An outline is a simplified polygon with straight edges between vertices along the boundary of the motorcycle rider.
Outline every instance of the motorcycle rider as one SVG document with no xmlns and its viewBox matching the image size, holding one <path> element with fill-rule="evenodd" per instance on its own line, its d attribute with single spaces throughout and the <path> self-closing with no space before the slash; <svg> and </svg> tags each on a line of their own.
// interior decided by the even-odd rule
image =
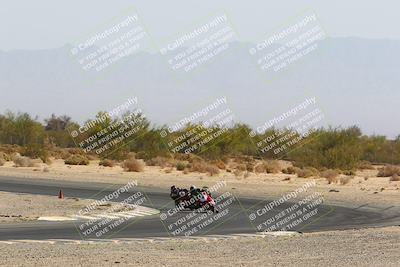
<svg viewBox="0 0 400 267">
<path fill-rule="evenodd" d="M 183 189 L 179 188 L 174 185 L 171 187 L 170 197 L 175 201 L 175 205 L 177 205 L 183 200 L 187 199 L 188 195 L 189 197 L 189 192 L 187 189 Z"/>
<path fill-rule="evenodd" d="M 170 193 L 170 197 L 175 201 L 175 205 L 179 206 L 181 202 L 189 201 L 191 203 L 190 206 L 185 206 L 190 208 L 191 209 L 197 209 L 207 204 L 211 204 L 211 210 L 217 212 L 214 207 L 215 206 L 215 202 L 212 197 L 207 187 L 202 187 L 204 188 L 200 189 L 193 185 L 190 188 L 190 190 L 184 189 L 179 188 L 174 185 L 172 185 L 170 189 L 171 189 Z"/>
<path fill-rule="evenodd" d="M 203 186 L 201 190 L 201 191 L 205 192 L 211 197 L 212 197 L 211 192 L 210 192 L 208 187 L 207 186 Z"/>
<path fill-rule="evenodd" d="M 174 185 L 171 186 L 170 196 L 173 200 L 177 200 L 175 199 L 179 198 L 180 189 L 178 188 Z"/>
<path fill-rule="evenodd" d="M 190 188 L 190 193 L 191 197 L 197 197 L 197 200 L 199 196 L 200 198 L 201 191 L 200 189 L 193 185 Z"/>
</svg>

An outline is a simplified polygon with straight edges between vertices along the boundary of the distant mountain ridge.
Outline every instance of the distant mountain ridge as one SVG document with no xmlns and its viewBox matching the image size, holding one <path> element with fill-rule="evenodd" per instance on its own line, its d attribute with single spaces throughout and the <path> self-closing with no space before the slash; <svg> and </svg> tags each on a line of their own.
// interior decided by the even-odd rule
<svg viewBox="0 0 400 267">
<path fill-rule="evenodd" d="M 225 96 L 237 120 L 255 126 L 262 124 L 272 117 L 289 109 L 306 98 L 315 96 L 319 106 L 326 113 L 325 125 L 358 125 L 368 134 L 381 134 L 393 137 L 400 133 L 400 126 L 396 119 L 400 117 L 400 75 L 400 41 L 392 40 L 375 40 L 356 38 L 329 38 L 321 42 L 317 50 L 301 59 L 296 64 L 275 77 L 266 77 L 257 67 L 254 59 L 248 53 L 251 44 L 237 42 L 231 43 L 229 49 L 194 72 L 187 75 L 180 75 L 168 68 L 167 60 L 162 55 L 140 52 L 119 61 L 108 74 L 102 74 L 95 77 L 87 77 L 70 55 L 71 46 L 45 50 L 28 50 L 0 51 L 0 112 L 9 109 L 15 111 L 25 111 L 44 119 L 52 113 L 69 115 L 75 120 L 82 121 L 91 117 L 99 110 L 107 110 L 126 101 L 130 97 L 137 96 L 140 105 L 150 120 L 158 124 L 172 123 L 210 103 L 218 97 Z"/>
</svg>

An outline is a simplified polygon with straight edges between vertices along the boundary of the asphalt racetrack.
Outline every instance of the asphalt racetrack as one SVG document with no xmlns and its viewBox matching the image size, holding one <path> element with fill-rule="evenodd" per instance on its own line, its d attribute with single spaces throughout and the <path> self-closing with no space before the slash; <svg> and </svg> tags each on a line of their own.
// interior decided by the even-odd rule
<svg viewBox="0 0 400 267">
<path fill-rule="evenodd" d="M 114 201 L 120 201 L 138 193 L 145 199 L 142 205 L 159 210 L 159 214 L 123 220 L 109 231 L 100 236 L 96 236 L 92 233 L 85 235 L 80 227 L 84 222 L 71 221 L 53 222 L 40 221 L 22 222 L 10 224 L 0 224 L 0 240 L 8 240 L 83 239 L 137 238 L 160 237 L 177 237 L 209 235 L 221 235 L 255 233 L 269 229 L 280 220 L 287 220 L 291 227 L 285 230 L 305 232 L 350 229 L 400 224 L 400 213 L 389 212 L 385 209 L 374 209 L 368 206 L 356 208 L 333 206 L 317 202 L 303 210 L 303 214 L 292 217 L 296 208 L 294 202 L 285 202 L 267 211 L 264 207 L 274 199 L 244 198 L 226 190 L 222 190 L 215 194 L 214 198 L 219 199 L 219 213 L 176 211 L 174 203 L 170 198 L 168 190 L 163 190 L 155 188 L 135 187 L 134 189 L 120 194 Z M 66 197 L 101 199 L 117 190 L 122 185 L 116 185 L 100 183 L 91 183 L 63 182 L 32 178 L 27 179 L 8 177 L 0 177 L 0 191 L 48 195 L 56 197 L 61 188 Z"/>
</svg>

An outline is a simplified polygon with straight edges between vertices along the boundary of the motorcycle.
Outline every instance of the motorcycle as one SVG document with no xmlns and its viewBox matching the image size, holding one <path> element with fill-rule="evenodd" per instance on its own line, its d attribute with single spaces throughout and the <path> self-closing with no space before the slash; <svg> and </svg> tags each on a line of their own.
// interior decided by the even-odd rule
<svg viewBox="0 0 400 267">
<path fill-rule="evenodd" d="M 174 201 L 176 206 L 181 208 L 182 209 L 198 210 L 199 209 L 209 210 L 213 212 L 218 213 L 218 211 L 216 208 L 216 204 L 210 193 L 209 193 L 205 191 L 200 191 L 200 194 L 196 195 L 193 195 L 189 193 L 187 189 L 183 189 L 181 190 L 177 190 L 180 192 L 174 191 L 176 192 L 171 192 L 170 196 Z"/>
</svg>

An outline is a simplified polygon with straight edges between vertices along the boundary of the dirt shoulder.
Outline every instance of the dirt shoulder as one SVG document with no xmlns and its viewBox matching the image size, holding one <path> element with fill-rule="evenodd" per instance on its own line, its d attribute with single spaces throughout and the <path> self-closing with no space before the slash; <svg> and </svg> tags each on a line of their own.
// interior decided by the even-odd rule
<svg viewBox="0 0 400 267">
<path fill-rule="evenodd" d="M 50 165 L 42 164 L 36 167 L 14 167 L 11 161 L 0 167 L 0 176 L 5 176 L 27 178 L 41 178 L 61 181 L 96 182 L 119 184 L 126 184 L 134 179 L 142 186 L 157 187 L 167 191 L 172 184 L 182 187 L 188 187 L 192 184 L 199 186 L 211 186 L 221 181 L 226 181 L 227 185 L 225 189 L 242 196 L 265 198 L 277 198 L 302 186 L 307 182 L 315 181 L 315 186 L 309 188 L 310 192 L 316 191 L 323 194 L 325 201 L 334 204 L 346 203 L 355 207 L 366 204 L 378 206 L 385 208 L 399 206 L 400 188 L 400 182 L 392 181 L 388 178 L 376 177 L 377 170 L 367 170 L 360 172 L 345 185 L 335 184 L 329 184 L 325 178 L 298 178 L 294 175 L 282 174 L 251 174 L 245 178 L 237 178 L 234 174 L 223 171 L 219 174 L 214 176 L 198 173 L 185 174 L 181 171 L 164 169 L 146 166 L 143 172 L 124 172 L 121 167 L 107 167 L 99 166 L 97 161 L 91 161 L 89 166 L 66 166 L 62 160 L 56 160 Z"/>
<path fill-rule="evenodd" d="M 240 237 L 236 239 L 214 240 L 210 239 L 198 240 L 136 241 L 128 243 L 66 244 L 49 244 L 35 243 L 13 244 L 0 244 L 0 266 L 56 266 L 60 265 L 69 266 L 177 266 L 192 265 L 194 259 L 199 262 L 208 262 L 215 266 L 356 266 L 398 266 L 399 262 L 398 252 L 400 248 L 400 227 L 389 227 L 388 228 L 338 231 L 306 234 L 288 237 Z"/>
<path fill-rule="evenodd" d="M 158 210 L 153 210 L 146 207 L 138 206 L 131 204 L 108 202 L 100 203 L 96 203 L 94 199 L 69 198 L 59 199 L 58 196 L 48 196 L 40 195 L 4 192 L 0 191 L 0 223 L 10 223 L 35 220 L 54 221 L 65 221 L 82 219 L 82 216 L 93 216 L 100 219 L 105 217 L 104 216 L 116 215 L 129 212 L 132 216 L 136 212 L 156 213 Z"/>
<path fill-rule="evenodd" d="M 49 216 L 68 216 L 73 214 L 77 214 L 79 210 L 93 201 L 94 200 L 90 200 L 75 198 L 70 198 L 60 199 L 56 196 L 47 196 L 27 194 L 2 192 L 0 190 L 0 222 L 3 223 L 36 220 L 40 217 Z"/>
</svg>

